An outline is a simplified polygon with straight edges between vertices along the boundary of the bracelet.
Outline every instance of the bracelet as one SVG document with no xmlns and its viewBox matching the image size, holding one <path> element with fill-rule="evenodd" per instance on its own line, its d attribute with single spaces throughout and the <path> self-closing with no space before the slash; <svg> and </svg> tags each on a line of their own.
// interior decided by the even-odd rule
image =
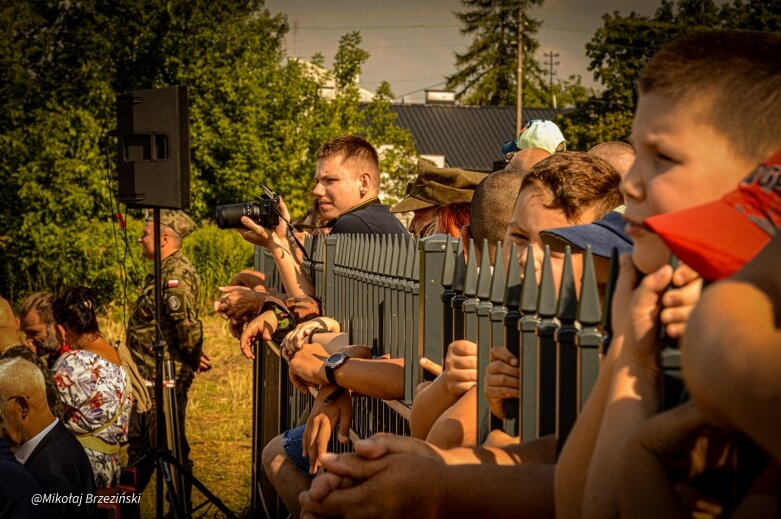
<svg viewBox="0 0 781 519">
<path fill-rule="evenodd" d="M 317 327 L 311 331 L 307 339 L 307 343 L 312 344 L 314 335 L 318 333 L 328 332 L 328 330 L 322 327 Z"/>
<path fill-rule="evenodd" d="M 331 393 L 324 399 L 324 403 L 329 404 L 336 400 L 339 397 L 343 394 L 346 389 L 343 387 L 339 386 L 338 388 Z"/>
</svg>

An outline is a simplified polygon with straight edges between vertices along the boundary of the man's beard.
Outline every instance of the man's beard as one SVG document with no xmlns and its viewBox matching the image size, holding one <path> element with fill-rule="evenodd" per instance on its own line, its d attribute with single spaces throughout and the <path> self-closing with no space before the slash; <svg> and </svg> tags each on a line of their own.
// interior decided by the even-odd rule
<svg viewBox="0 0 781 519">
<path fill-rule="evenodd" d="M 37 340 L 33 341 L 37 351 L 38 355 L 41 356 L 58 351 L 60 349 L 61 345 L 56 336 L 55 333 L 47 333 L 46 338 L 41 341 Z"/>
</svg>

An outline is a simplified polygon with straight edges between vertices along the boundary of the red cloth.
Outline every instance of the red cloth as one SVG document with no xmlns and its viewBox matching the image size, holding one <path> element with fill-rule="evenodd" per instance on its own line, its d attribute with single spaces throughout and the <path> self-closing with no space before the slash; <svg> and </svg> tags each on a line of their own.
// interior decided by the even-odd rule
<svg viewBox="0 0 781 519">
<path fill-rule="evenodd" d="M 654 216 L 645 220 L 644 225 L 662 238 L 675 255 L 702 275 L 704 279 L 716 280 L 731 276 L 754 257 L 777 233 L 781 223 L 781 149 L 775 155 L 760 165 L 745 178 L 735 190 L 724 196 L 721 200 L 681 211 Z"/>
</svg>

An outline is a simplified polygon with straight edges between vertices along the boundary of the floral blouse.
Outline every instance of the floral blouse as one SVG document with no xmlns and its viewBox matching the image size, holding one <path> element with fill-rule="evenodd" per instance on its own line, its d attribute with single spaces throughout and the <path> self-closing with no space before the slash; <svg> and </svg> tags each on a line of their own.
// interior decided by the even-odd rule
<svg viewBox="0 0 781 519">
<path fill-rule="evenodd" d="M 127 441 L 128 425 L 132 401 L 130 379 L 123 367 L 115 364 L 96 354 L 85 350 L 71 350 L 57 359 L 53 368 L 53 374 L 63 402 L 67 408 L 63 420 L 65 426 L 76 436 L 94 431 L 111 421 L 119 413 L 116 420 L 95 436 L 110 444 L 123 443 Z M 97 486 L 102 487 L 110 486 L 119 482 L 121 468 L 119 454 L 106 454 L 84 447 L 92 466 Z"/>
</svg>

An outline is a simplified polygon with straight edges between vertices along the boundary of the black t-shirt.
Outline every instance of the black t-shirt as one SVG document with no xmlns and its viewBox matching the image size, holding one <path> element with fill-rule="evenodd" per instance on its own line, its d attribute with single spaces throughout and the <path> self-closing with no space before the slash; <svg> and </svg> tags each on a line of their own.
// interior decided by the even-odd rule
<svg viewBox="0 0 781 519">
<path fill-rule="evenodd" d="M 391 234 L 408 235 L 408 232 L 397 218 L 390 213 L 388 207 L 381 204 L 378 199 L 374 199 L 366 205 L 350 211 L 342 215 L 333 221 L 331 234 Z"/>
</svg>

